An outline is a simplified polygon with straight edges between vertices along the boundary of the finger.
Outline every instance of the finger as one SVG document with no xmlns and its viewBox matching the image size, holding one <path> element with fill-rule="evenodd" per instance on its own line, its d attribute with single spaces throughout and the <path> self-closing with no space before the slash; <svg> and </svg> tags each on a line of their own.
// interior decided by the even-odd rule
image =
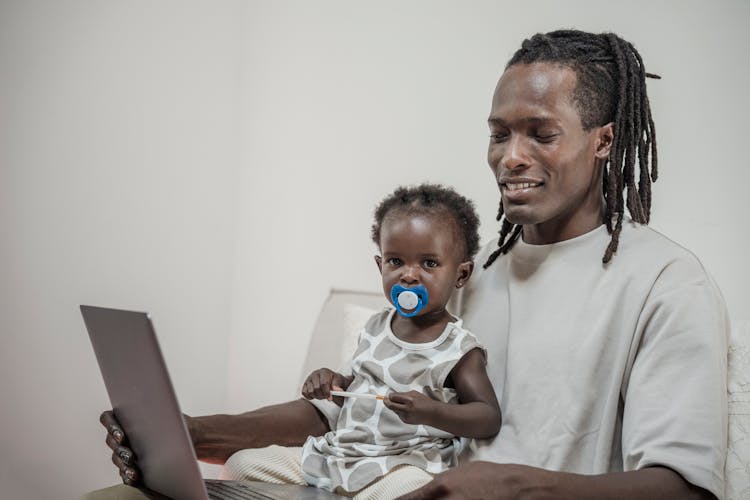
<svg viewBox="0 0 750 500">
<path fill-rule="evenodd" d="M 117 457 L 118 461 L 115 463 L 120 469 L 129 467 L 133 467 L 135 462 L 135 456 L 133 452 L 130 448 L 124 446 L 120 446 L 113 450 L 113 457 Z"/>
<path fill-rule="evenodd" d="M 136 470 L 131 468 L 129 468 L 120 472 L 120 476 L 124 484 L 131 486 L 136 486 L 139 484 L 140 478 Z"/>
<path fill-rule="evenodd" d="M 113 435 L 108 433 L 105 441 L 107 446 L 114 452 L 116 452 L 118 448 L 122 447 L 123 445 L 119 442 L 117 441 Z"/>
<path fill-rule="evenodd" d="M 122 447 L 113 453 L 111 458 L 113 463 L 118 467 L 120 476 L 125 484 L 134 485 L 140 481 L 140 473 L 135 463 L 135 456 L 130 448 Z"/>
<path fill-rule="evenodd" d="M 114 465 L 119 469 L 121 477 L 127 471 L 133 467 L 124 463 L 122 458 L 117 452 L 113 452 L 111 456 L 111 460 Z"/>
<path fill-rule="evenodd" d="M 343 387 L 347 381 L 347 378 L 343 375 L 337 372 L 334 372 L 332 377 L 331 380 L 331 384 L 336 386 L 337 387 Z"/>
<path fill-rule="evenodd" d="M 337 385 L 332 385 L 329 391 L 327 399 L 336 402 L 340 407 L 343 403 L 343 398 L 339 396 L 334 397 L 331 393 L 331 391 L 344 391 L 344 389 L 343 389 Z M 337 399 L 342 401 L 340 403 L 337 402 Z"/>
<path fill-rule="evenodd" d="M 412 398 L 404 393 L 390 392 L 392 393 L 388 393 L 387 397 L 390 401 L 394 403 L 405 404 L 412 402 Z"/>
<path fill-rule="evenodd" d="M 332 386 L 332 378 L 331 373 L 333 373 L 329 371 L 321 374 L 321 378 L 319 390 L 321 399 L 332 399 L 330 393 Z"/>
<path fill-rule="evenodd" d="M 100 416 L 100 423 L 106 428 L 108 433 L 119 443 L 123 442 L 125 436 L 112 410 L 103 412 Z"/>
<path fill-rule="evenodd" d="M 403 404 L 399 402 L 387 398 L 383 400 L 386 407 L 390 409 L 395 412 L 399 412 L 408 410 L 408 405 Z"/>
<path fill-rule="evenodd" d="M 327 397 L 321 388 L 322 382 L 321 372 L 317 371 L 312 378 L 312 390 L 313 394 L 316 399 L 323 399 Z"/>
</svg>

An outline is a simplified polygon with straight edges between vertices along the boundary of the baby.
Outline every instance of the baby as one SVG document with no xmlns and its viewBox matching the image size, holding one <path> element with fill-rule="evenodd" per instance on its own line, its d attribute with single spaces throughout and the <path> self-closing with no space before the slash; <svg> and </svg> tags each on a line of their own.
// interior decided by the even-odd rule
<svg viewBox="0 0 750 500">
<path fill-rule="evenodd" d="M 445 309 L 454 289 L 463 287 L 471 275 L 478 246 L 478 220 L 472 203 L 452 190 L 438 185 L 425 184 L 414 187 L 400 187 L 377 206 L 371 236 L 381 252 L 374 258 L 382 277 L 384 291 L 392 306 L 371 317 L 360 334 L 359 343 L 351 362 L 351 376 L 323 368 L 308 375 L 301 392 L 317 406 L 331 408 L 330 399 L 341 407 L 331 431 L 322 436 L 309 437 L 302 449 L 272 445 L 266 448 L 239 450 L 226 461 L 222 476 L 229 479 L 312 485 L 360 500 L 391 499 L 417 489 L 431 480 L 434 475 L 455 464 L 464 438 L 487 438 L 498 434 L 501 418 L 499 405 L 485 369 L 486 355 L 476 338 Z M 333 395 L 331 391 L 348 390 L 347 398 Z"/>
<path fill-rule="evenodd" d="M 486 355 L 476 338 L 461 326 L 461 321 L 445 309 L 454 289 L 463 287 L 473 272 L 473 257 L 478 249 L 478 222 L 472 203 L 452 190 L 438 185 L 426 184 L 414 187 L 400 187 L 376 208 L 372 236 L 381 253 L 374 258 L 381 273 L 384 293 L 394 306 L 372 316 L 360 334 L 359 343 L 351 363 L 352 375 L 344 375 L 325 368 L 314 371 L 303 384 L 302 394 L 309 399 L 330 399 L 342 406 L 335 428 L 323 436 L 308 438 L 301 455 L 302 476 L 310 484 L 356 498 L 391 498 L 422 486 L 436 474 L 455 464 L 460 448 L 460 438 L 489 438 L 499 432 L 501 417 L 498 403 L 485 369 Z M 332 396 L 331 390 L 354 393 L 349 397 Z"/>
</svg>

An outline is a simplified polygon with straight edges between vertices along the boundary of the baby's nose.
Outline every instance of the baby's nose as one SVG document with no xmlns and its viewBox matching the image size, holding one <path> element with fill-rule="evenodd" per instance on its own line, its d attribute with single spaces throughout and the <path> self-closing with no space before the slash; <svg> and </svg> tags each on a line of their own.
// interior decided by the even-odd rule
<svg viewBox="0 0 750 500">
<path fill-rule="evenodd" d="M 405 267 L 401 276 L 401 282 L 411 284 L 418 282 L 418 272 L 413 267 L 409 266 L 405 266 Z"/>
</svg>

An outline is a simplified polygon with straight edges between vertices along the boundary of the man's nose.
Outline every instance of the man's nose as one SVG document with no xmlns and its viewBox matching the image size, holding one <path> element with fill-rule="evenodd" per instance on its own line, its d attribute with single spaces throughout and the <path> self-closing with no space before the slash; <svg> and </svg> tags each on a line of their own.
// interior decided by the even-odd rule
<svg viewBox="0 0 750 500">
<path fill-rule="evenodd" d="M 501 161 L 501 166 L 507 170 L 516 170 L 528 167 L 530 162 L 528 155 L 527 145 L 523 137 L 518 134 L 512 134 L 506 143 Z"/>
</svg>

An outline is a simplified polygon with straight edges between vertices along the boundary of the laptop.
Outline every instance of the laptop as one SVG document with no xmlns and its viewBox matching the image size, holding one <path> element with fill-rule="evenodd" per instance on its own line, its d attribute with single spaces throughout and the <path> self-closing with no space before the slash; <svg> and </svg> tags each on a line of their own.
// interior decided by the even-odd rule
<svg viewBox="0 0 750 500">
<path fill-rule="evenodd" d="M 151 319 L 147 313 L 81 305 L 80 308 L 115 415 L 124 429 L 138 462 L 146 492 L 155 498 L 167 497 L 178 500 L 269 499 L 295 499 L 304 500 L 345 498 L 320 489 L 295 485 L 282 485 L 245 481 L 203 480 L 194 451 L 157 339 Z"/>
</svg>

